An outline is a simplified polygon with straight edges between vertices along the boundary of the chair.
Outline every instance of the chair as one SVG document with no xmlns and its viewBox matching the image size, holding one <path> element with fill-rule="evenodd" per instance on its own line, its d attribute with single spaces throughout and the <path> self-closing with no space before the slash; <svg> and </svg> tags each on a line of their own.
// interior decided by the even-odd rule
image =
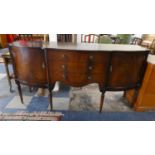
<svg viewBox="0 0 155 155">
<path fill-rule="evenodd" d="M 130 44 L 131 39 L 132 35 L 133 34 L 117 34 L 117 37 L 119 37 L 121 42 L 119 43 L 122 44 Z"/>
<path fill-rule="evenodd" d="M 95 43 L 96 38 L 100 37 L 98 36 L 100 35 L 92 34 L 87 34 L 89 35 L 82 34 L 81 37 L 81 43 Z"/>
<path fill-rule="evenodd" d="M 110 37 L 109 35 L 99 35 L 99 37 L 94 41 L 97 43 L 111 44 L 113 43 L 113 41 Z"/>
<path fill-rule="evenodd" d="M 151 51 L 150 51 L 153 55 L 155 52 L 155 38 L 152 42 L 152 44 L 150 46 Z"/>
<path fill-rule="evenodd" d="M 141 44 L 143 40 L 141 38 L 135 37 L 134 37 L 131 42 L 132 45 L 141 45 Z"/>
<path fill-rule="evenodd" d="M 12 59 L 14 73 L 15 79 L 16 85 L 17 83 L 18 90 L 22 104 L 23 102 L 24 104 L 23 99 L 21 87 L 21 84 L 27 85 L 31 87 L 44 88 L 48 88 L 47 80 L 46 71 L 45 59 L 44 52 L 41 47 L 42 47 L 42 43 L 36 42 L 31 42 L 30 44 L 27 42 L 23 43 L 24 46 L 22 46 L 22 43 L 17 42 L 13 42 L 15 43 L 9 45 L 10 54 Z M 51 110 L 52 108 L 52 99 L 50 95 L 50 100 Z M 32 44 L 32 48 L 31 46 Z"/>
</svg>

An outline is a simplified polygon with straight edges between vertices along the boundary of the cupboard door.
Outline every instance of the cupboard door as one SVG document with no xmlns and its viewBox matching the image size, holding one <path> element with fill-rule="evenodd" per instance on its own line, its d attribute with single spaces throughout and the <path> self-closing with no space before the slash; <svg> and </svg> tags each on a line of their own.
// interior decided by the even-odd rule
<svg viewBox="0 0 155 155">
<path fill-rule="evenodd" d="M 146 56 L 143 52 L 139 53 L 133 52 L 129 52 L 123 53 L 119 52 L 117 53 L 113 53 L 112 56 L 110 69 L 110 73 L 108 83 L 108 89 L 119 90 L 121 90 L 138 86 L 139 85 L 140 85 L 144 70 L 145 65 Z"/>
<path fill-rule="evenodd" d="M 31 85 L 39 85 L 43 86 L 47 85 L 46 67 L 45 63 L 44 54 L 43 50 L 40 48 L 35 48 L 19 47 L 13 46 L 11 49 L 11 55 L 13 59 L 14 68 L 15 74 L 16 79 L 23 83 Z"/>
</svg>

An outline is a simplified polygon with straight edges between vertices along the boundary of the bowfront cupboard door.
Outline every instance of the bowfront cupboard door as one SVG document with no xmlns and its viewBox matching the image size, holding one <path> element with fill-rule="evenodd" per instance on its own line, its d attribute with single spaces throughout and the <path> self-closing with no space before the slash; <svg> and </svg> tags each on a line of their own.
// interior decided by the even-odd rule
<svg viewBox="0 0 155 155">
<path fill-rule="evenodd" d="M 11 49 L 11 54 L 13 58 L 14 67 L 16 79 L 17 79 L 21 82 L 26 84 L 39 86 L 43 86 L 47 85 L 47 80 L 46 69 L 44 51 L 40 48 L 33 48 L 21 47 L 17 47 L 13 46 Z"/>
<path fill-rule="evenodd" d="M 110 67 L 108 83 L 108 89 L 111 90 L 121 90 L 131 88 L 140 85 L 143 75 L 145 64 L 146 58 L 146 54 L 142 52 L 137 53 L 135 52 L 115 52 L 116 53 L 112 53 L 111 63 Z"/>
<path fill-rule="evenodd" d="M 110 58 L 110 54 L 107 52 L 101 53 L 103 52 L 95 52 L 77 51 L 73 51 L 59 50 L 55 51 L 51 49 L 47 49 L 46 51 L 47 63 L 49 71 L 49 80 L 51 84 L 55 82 L 56 81 L 60 81 L 66 84 L 77 87 L 86 85 L 90 83 L 98 83 L 101 87 L 105 87 L 105 85 L 107 77 L 108 67 Z"/>
</svg>

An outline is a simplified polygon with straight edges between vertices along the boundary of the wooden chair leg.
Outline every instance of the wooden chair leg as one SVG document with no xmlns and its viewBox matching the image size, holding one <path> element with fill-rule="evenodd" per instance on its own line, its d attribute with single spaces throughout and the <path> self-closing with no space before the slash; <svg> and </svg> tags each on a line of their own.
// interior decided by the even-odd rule
<svg viewBox="0 0 155 155">
<path fill-rule="evenodd" d="M 100 102 L 100 108 L 99 112 L 101 113 L 102 111 L 104 100 L 104 96 L 105 92 L 102 92 Z"/>
<path fill-rule="evenodd" d="M 48 88 L 49 92 L 49 100 L 51 111 L 53 110 L 52 95 L 52 89 L 50 88 Z"/>
<path fill-rule="evenodd" d="M 23 101 L 23 97 L 22 93 L 21 86 L 19 82 L 16 82 L 19 94 L 22 104 L 25 103 Z"/>
</svg>

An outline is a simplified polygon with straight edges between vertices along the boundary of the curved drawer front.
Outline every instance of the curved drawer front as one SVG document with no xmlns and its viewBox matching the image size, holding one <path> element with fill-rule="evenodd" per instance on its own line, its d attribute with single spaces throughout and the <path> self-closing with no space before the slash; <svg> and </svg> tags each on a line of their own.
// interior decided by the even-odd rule
<svg viewBox="0 0 155 155">
<path fill-rule="evenodd" d="M 100 52 L 96 51 L 95 53 L 95 51 L 91 52 L 83 51 L 65 51 L 67 50 L 60 51 L 62 50 L 55 51 L 51 49 L 47 49 L 48 59 L 50 61 L 54 61 L 58 62 L 58 61 L 62 62 L 65 61 L 76 62 L 74 61 L 83 62 L 90 61 L 95 62 L 102 63 L 106 57 L 108 57 L 110 54 L 110 52 Z M 49 56 L 50 54 L 50 58 Z"/>
<path fill-rule="evenodd" d="M 90 64 L 86 62 L 84 63 L 79 63 L 78 61 L 72 62 L 59 62 L 51 61 L 50 64 L 50 70 L 52 70 L 54 72 L 66 72 L 68 74 L 72 73 L 79 74 L 105 74 L 105 66 L 107 69 L 108 65 L 107 64 L 99 63 L 92 63 Z"/>
<path fill-rule="evenodd" d="M 49 69 L 49 75 L 50 83 L 52 83 L 56 81 L 62 81 L 67 83 L 73 86 L 78 85 L 82 86 L 92 82 L 97 83 L 102 83 L 102 85 L 105 85 L 107 72 L 108 67 L 110 58 L 110 54 L 105 52 L 106 53 L 94 52 L 86 52 L 68 51 L 64 52 L 60 51 L 52 52 L 54 51 L 47 50 L 47 61 Z"/>
<path fill-rule="evenodd" d="M 53 75 L 52 74 L 50 79 L 52 84 L 53 83 L 57 81 L 60 81 L 64 83 L 68 84 L 72 86 L 78 86 L 76 87 L 80 86 L 79 87 L 86 85 L 90 83 L 98 83 L 102 85 L 103 86 L 105 86 L 105 82 L 104 78 L 105 79 L 103 75 L 99 74 L 89 75 L 83 74 L 79 74 L 71 73 L 66 75 L 62 73 L 64 72 L 55 72 Z"/>
</svg>

